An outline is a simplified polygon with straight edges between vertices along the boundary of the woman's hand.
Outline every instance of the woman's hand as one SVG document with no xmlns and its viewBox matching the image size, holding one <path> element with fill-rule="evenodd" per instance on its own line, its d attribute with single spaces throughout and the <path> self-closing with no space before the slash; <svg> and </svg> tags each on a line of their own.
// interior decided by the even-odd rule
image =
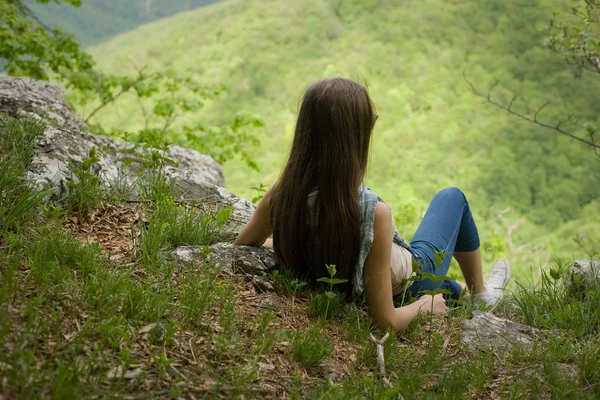
<svg viewBox="0 0 600 400">
<path fill-rule="evenodd" d="M 420 304 L 419 310 L 422 311 L 430 312 L 435 315 L 444 314 L 448 313 L 448 308 L 442 294 L 438 294 L 434 296 L 428 295 L 422 296 L 418 301 Z M 433 310 L 432 307 L 432 302 L 433 304 Z"/>
</svg>

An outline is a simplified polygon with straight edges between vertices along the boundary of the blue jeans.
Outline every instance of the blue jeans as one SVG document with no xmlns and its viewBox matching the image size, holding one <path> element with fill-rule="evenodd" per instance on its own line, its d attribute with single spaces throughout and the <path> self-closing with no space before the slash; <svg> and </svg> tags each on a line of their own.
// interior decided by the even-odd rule
<svg viewBox="0 0 600 400">
<path fill-rule="evenodd" d="M 477 250 L 480 245 L 478 232 L 467 201 L 463 193 L 457 188 L 450 187 L 442 190 L 434 196 L 423 219 L 411 241 L 410 251 L 415 261 L 420 262 L 419 270 L 439 276 L 447 275 L 451 260 L 455 251 L 462 252 L 471 252 Z M 438 288 L 449 290 L 452 294 L 444 294 L 445 299 L 459 299 L 462 288 L 455 280 L 448 280 L 433 282 L 429 279 L 422 279 L 413 282 L 409 289 L 413 297 L 417 298 L 424 295 L 423 291 Z M 435 252 L 443 250 L 448 254 L 443 259 L 441 265 L 435 266 Z"/>
</svg>

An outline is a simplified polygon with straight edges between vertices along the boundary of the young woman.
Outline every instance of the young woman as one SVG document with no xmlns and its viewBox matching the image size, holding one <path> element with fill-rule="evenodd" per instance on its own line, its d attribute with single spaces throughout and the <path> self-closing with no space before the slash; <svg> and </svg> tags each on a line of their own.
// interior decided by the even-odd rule
<svg viewBox="0 0 600 400">
<path fill-rule="evenodd" d="M 310 280 L 328 276 L 326 266 L 333 264 L 338 268 L 336 277 L 349 280 L 345 290 L 356 295 L 365 294 L 369 311 L 375 323 L 383 328 L 404 329 L 419 312 L 447 313 L 446 298 L 458 299 L 463 288 L 458 282 L 449 280 L 439 282 L 423 279 L 411 283 L 408 279 L 413 272 L 413 260 L 417 262 L 421 271 L 446 276 L 452 256 L 458 261 L 467 286 L 477 303 L 494 309 L 510 276 L 509 264 L 503 261 L 496 263 L 486 284 L 483 280 L 478 233 L 465 197 L 458 188 L 444 189 L 435 196 L 410 244 L 405 242 L 396 232 L 390 208 L 372 191 L 363 185 L 368 160 L 371 135 L 377 116 L 365 87 L 351 80 L 336 78 L 316 82 L 306 90 L 300 109 L 290 156 L 280 178 L 261 200 L 253 216 L 235 240 L 234 244 L 255 246 L 266 245 L 274 247 L 279 264 Z M 418 301 L 395 309 L 392 296 L 401 294 L 407 289 Z M 447 295 L 424 295 L 424 291 L 435 287 L 447 289 Z M 446 254 L 440 266 L 435 266 L 436 252 Z"/>
</svg>

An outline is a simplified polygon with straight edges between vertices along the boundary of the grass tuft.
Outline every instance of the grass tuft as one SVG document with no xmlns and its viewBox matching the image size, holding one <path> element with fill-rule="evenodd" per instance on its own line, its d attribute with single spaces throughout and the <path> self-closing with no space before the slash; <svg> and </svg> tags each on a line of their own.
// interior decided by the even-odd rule
<svg viewBox="0 0 600 400">
<path fill-rule="evenodd" d="M 322 328 L 313 325 L 307 332 L 297 331 L 293 332 L 292 337 L 292 353 L 295 360 L 301 364 L 304 368 L 309 369 L 316 366 L 323 360 L 331 355 L 332 351 L 332 343 L 323 335 Z"/>
</svg>

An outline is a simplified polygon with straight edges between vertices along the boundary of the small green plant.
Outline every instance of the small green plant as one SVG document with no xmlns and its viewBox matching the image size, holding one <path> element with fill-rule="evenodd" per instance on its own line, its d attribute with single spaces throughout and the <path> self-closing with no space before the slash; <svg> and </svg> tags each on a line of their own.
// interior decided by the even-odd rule
<svg viewBox="0 0 600 400">
<path fill-rule="evenodd" d="M 307 282 L 297 279 L 295 279 L 290 282 L 292 290 L 292 302 L 291 306 L 292 312 L 294 309 L 294 305 L 297 292 L 304 287 L 307 286 Z"/>
<path fill-rule="evenodd" d="M 294 359 L 300 363 L 304 368 L 309 369 L 319 364 L 322 360 L 331 355 L 332 351 L 332 346 L 330 341 L 325 336 L 320 328 L 316 326 L 314 326 L 305 333 L 298 331 L 293 332 L 292 337 L 292 344 L 291 346 Z"/>
<path fill-rule="evenodd" d="M 102 198 L 104 190 L 102 182 L 93 170 L 94 165 L 102 160 L 98 157 L 96 147 L 93 147 L 89 152 L 88 156 L 84 158 L 79 166 L 75 161 L 71 161 L 71 175 L 70 179 L 66 184 L 69 190 L 69 194 L 67 198 L 68 209 L 75 215 L 81 219 L 87 219 L 91 211 L 97 208 Z"/>
<path fill-rule="evenodd" d="M 162 351 L 158 356 L 154 355 L 152 355 L 152 361 L 159 371 L 160 374 L 165 374 L 167 373 L 167 369 L 173 365 L 175 361 L 173 359 L 169 359 L 165 351 Z"/>
<path fill-rule="evenodd" d="M 59 205 L 54 204 L 50 203 L 47 207 L 43 205 L 40 205 L 40 207 L 44 216 L 47 220 L 60 220 L 66 216 L 67 212 Z"/>
<path fill-rule="evenodd" d="M 413 259 L 413 270 L 417 275 L 410 278 L 409 281 L 418 281 L 420 282 L 425 279 L 431 280 L 435 287 L 435 282 L 442 282 L 446 280 L 452 280 L 451 277 L 444 275 L 437 275 L 433 273 L 428 273 L 420 269 L 421 263 Z M 423 290 L 423 293 L 434 297 L 439 294 L 443 294 L 452 295 L 451 290 L 434 287 L 432 290 Z M 436 268 L 442 264 L 443 260 L 449 253 L 444 250 L 436 250 L 434 253 L 434 260 Z M 429 324 L 430 326 L 428 338 L 428 346 L 431 346 L 432 329 L 433 323 L 433 306 L 434 302 L 432 300 L 431 305 Z"/>
<path fill-rule="evenodd" d="M 298 279 L 291 270 L 287 269 L 282 269 L 278 270 L 276 269 L 268 273 L 269 277 L 273 282 L 277 291 L 287 294 L 292 295 L 294 292 L 294 286 L 292 282 Z"/>
<path fill-rule="evenodd" d="M 174 338 L 175 334 L 179 331 L 179 327 L 176 321 L 168 321 L 170 322 L 158 321 L 149 332 L 149 340 L 151 344 L 166 346 L 170 345 L 174 342 Z"/>
<path fill-rule="evenodd" d="M 139 240 L 133 233 L 133 246 L 135 250 L 136 256 L 143 265 L 157 269 L 158 269 L 163 260 L 163 256 L 161 252 L 165 246 L 165 233 L 168 227 L 168 222 L 161 222 L 158 218 L 152 217 L 145 225 L 140 228 L 139 235 Z"/>
<path fill-rule="evenodd" d="M 252 198 L 252 203 L 257 204 L 263 197 L 266 192 L 268 187 L 267 186 L 262 184 L 263 183 L 259 183 L 259 186 L 257 186 L 251 187 L 251 189 L 256 191 L 256 195 Z"/>
<path fill-rule="evenodd" d="M 319 282 L 325 283 L 329 285 L 329 290 L 328 290 L 321 294 L 313 295 L 309 298 L 309 315 L 318 316 L 327 320 L 332 318 L 340 309 L 344 301 L 344 299 L 342 295 L 333 291 L 333 286 L 336 285 L 348 282 L 348 280 L 344 279 L 335 278 L 336 270 L 336 266 L 332 264 L 326 267 L 330 277 L 322 277 L 316 280 Z"/>
</svg>

